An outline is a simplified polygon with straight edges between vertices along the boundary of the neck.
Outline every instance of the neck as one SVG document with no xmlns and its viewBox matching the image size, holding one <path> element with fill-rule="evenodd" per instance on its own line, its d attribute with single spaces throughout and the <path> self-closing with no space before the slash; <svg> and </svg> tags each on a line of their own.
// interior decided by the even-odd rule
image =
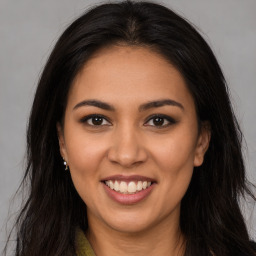
<svg viewBox="0 0 256 256">
<path fill-rule="evenodd" d="M 123 256 L 134 256 L 132 255 L 141 256 L 151 256 L 155 255 L 164 256 L 183 256 L 185 249 L 185 240 L 180 230 L 179 226 L 179 222 L 166 223 L 164 219 L 162 222 L 157 224 L 150 228 L 137 232 L 130 233 L 117 231 L 112 229 L 107 226 L 102 227 L 98 225 L 89 225 L 89 228 L 86 235 L 96 254 L 98 256 L 116 255 Z"/>
</svg>

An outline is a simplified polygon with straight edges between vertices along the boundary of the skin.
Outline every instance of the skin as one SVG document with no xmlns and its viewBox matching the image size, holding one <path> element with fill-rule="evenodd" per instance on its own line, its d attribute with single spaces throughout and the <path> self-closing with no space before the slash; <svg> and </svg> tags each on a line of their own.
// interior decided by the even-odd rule
<svg viewBox="0 0 256 256">
<path fill-rule="evenodd" d="M 102 49 L 87 62 L 77 76 L 70 89 L 65 113 L 64 126 L 57 124 L 61 154 L 68 164 L 73 182 L 77 191 L 87 206 L 87 211 L 89 227 L 86 234 L 97 255 L 183 255 L 183 249 L 184 240 L 179 227 L 180 207 L 181 201 L 189 185 L 194 167 L 201 165 L 210 140 L 210 131 L 203 126 L 199 129 L 195 107 L 193 99 L 180 72 L 160 55 L 147 48 L 118 45 Z M 153 179 L 156 183 L 150 194 L 143 200 L 133 205 L 125 205 L 118 203 L 109 197 L 105 191 L 102 179 L 113 175 L 141 175 Z M 166 105 L 141 110 L 140 106 L 146 103 L 170 98 L 181 105 Z M 84 100 L 98 100 L 113 106 L 114 110 L 106 110 L 99 107 L 83 105 L 74 107 Z M 86 121 L 86 117 L 92 114 L 98 114 L 106 117 L 100 125 L 93 125 L 95 120 L 90 119 Z M 161 114 L 172 118 L 175 122 L 170 122 L 166 119 L 161 119 L 164 123 L 159 125 L 151 115 Z"/>
</svg>

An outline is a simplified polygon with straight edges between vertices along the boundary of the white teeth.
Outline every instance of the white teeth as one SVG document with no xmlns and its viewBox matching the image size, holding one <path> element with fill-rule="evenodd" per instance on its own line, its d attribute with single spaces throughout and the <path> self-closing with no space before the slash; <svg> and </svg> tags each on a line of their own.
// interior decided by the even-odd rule
<svg viewBox="0 0 256 256">
<path fill-rule="evenodd" d="M 105 184 L 112 189 L 118 192 L 125 194 L 133 194 L 149 187 L 153 183 L 145 181 L 140 181 L 136 182 L 136 181 L 127 182 L 123 181 L 119 181 L 115 180 L 116 181 L 109 180 L 104 182 L 106 183 Z"/>
<path fill-rule="evenodd" d="M 116 180 L 114 184 L 114 189 L 115 191 L 119 191 L 119 184 Z"/>
<path fill-rule="evenodd" d="M 120 188 L 120 192 L 124 193 L 127 192 L 127 183 L 123 181 L 120 183 L 119 190 Z"/>
<path fill-rule="evenodd" d="M 144 181 L 142 184 L 142 188 L 145 189 L 146 189 L 147 185 L 147 181 Z"/>
<path fill-rule="evenodd" d="M 106 184 L 112 189 L 114 189 L 114 186 L 113 181 L 110 180 L 109 182 L 108 180 L 109 184 Z"/>
<path fill-rule="evenodd" d="M 142 181 L 138 181 L 137 186 L 137 190 L 140 191 L 142 190 Z"/>
<path fill-rule="evenodd" d="M 133 193 L 137 191 L 136 190 L 137 186 L 136 186 L 135 182 L 129 182 L 128 187 L 128 191 L 129 193 Z"/>
</svg>

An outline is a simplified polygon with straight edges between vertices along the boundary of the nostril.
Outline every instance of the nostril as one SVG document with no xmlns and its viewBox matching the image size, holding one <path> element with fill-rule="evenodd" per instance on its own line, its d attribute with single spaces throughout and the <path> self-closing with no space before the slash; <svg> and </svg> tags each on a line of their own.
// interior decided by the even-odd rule
<svg viewBox="0 0 256 256">
<path fill-rule="evenodd" d="M 133 167 L 138 165 L 141 164 L 146 161 L 147 157 L 147 155 L 146 151 L 142 148 L 136 147 L 138 148 L 132 148 L 122 146 L 124 147 L 120 148 L 112 148 L 108 151 L 108 155 L 107 156 L 110 162 L 118 164 L 124 167 Z"/>
</svg>

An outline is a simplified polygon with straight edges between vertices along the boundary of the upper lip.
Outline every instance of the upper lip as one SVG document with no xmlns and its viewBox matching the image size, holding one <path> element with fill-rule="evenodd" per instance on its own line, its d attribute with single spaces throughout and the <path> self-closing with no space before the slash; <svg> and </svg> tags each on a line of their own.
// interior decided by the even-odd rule
<svg viewBox="0 0 256 256">
<path fill-rule="evenodd" d="M 151 178 L 143 176 L 137 175 L 132 175 L 128 176 L 122 175 L 111 175 L 113 176 L 109 176 L 102 179 L 102 181 L 112 180 L 125 181 L 129 182 L 130 181 L 142 181 L 155 182 L 155 180 Z"/>
</svg>

